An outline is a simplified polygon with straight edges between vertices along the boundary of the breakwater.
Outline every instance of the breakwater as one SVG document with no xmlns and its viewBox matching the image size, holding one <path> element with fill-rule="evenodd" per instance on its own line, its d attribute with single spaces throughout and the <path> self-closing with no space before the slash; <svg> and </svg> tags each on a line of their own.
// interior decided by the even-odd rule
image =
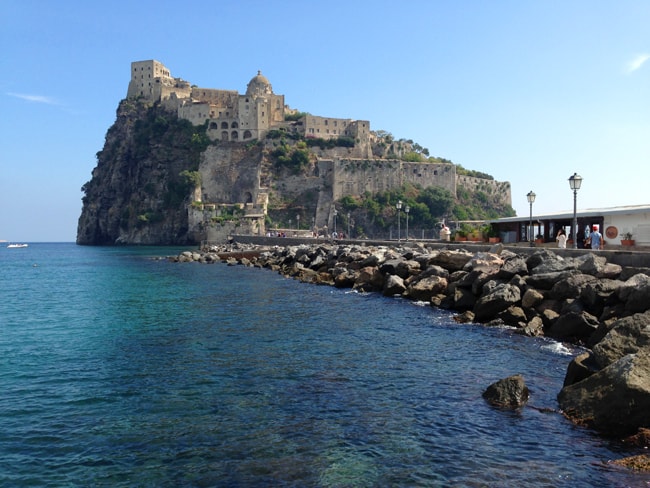
<svg viewBox="0 0 650 488">
<path fill-rule="evenodd" d="M 212 246 L 197 252 L 184 252 L 172 260 L 181 261 L 220 262 L 266 268 L 307 283 L 327 285 L 407 298 L 456 312 L 455 319 L 459 322 L 473 322 L 485 325 L 507 325 L 528 336 L 544 336 L 584 346 L 587 351 L 573 360 L 568 367 L 563 389 L 558 394 L 559 405 L 565 415 L 576 423 L 594 428 L 607 435 L 626 436 L 650 427 L 650 325 L 650 271 L 642 266 L 622 266 L 604 254 L 584 251 L 559 253 L 548 249 L 508 249 L 499 244 L 482 250 L 441 246 L 437 248 L 413 242 L 406 246 L 315 242 L 309 245 L 265 246 L 237 243 L 225 246 Z"/>
</svg>

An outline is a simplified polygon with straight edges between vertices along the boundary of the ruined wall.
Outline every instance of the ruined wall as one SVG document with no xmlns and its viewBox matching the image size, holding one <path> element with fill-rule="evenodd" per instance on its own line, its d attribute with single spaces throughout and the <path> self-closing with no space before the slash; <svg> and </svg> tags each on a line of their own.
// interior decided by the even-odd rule
<svg viewBox="0 0 650 488">
<path fill-rule="evenodd" d="M 424 187 L 435 186 L 444 188 L 455 194 L 456 186 L 455 166 L 451 164 L 439 163 L 412 163 L 395 160 L 357 159 L 342 159 L 337 161 L 334 167 L 333 188 L 333 198 L 337 200 L 347 195 L 360 195 L 367 191 L 374 193 L 401 187 L 407 183 Z"/>
<path fill-rule="evenodd" d="M 511 187 L 509 182 L 503 182 L 481 178 L 471 177 L 473 176 L 457 175 L 457 186 L 461 186 L 472 193 L 482 192 L 504 205 L 511 206 Z"/>
</svg>

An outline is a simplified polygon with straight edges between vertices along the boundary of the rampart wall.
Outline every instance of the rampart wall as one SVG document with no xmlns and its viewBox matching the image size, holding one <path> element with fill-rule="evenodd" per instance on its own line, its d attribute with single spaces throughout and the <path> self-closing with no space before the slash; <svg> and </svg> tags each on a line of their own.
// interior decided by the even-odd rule
<svg viewBox="0 0 650 488">
<path fill-rule="evenodd" d="M 335 162 L 333 170 L 333 198 L 337 200 L 347 195 L 361 195 L 367 191 L 374 193 L 401 187 L 407 183 L 424 187 L 434 186 L 445 188 L 455 195 L 456 189 L 456 174 L 454 165 L 443 163 L 414 163 L 395 160 L 359 159 L 342 159 Z"/>
</svg>

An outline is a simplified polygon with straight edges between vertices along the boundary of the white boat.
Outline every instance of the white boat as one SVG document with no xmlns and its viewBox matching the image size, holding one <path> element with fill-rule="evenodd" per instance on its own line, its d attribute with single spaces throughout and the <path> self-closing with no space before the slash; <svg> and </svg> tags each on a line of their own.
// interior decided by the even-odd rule
<svg viewBox="0 0 650 488">
<path fill-rule="evenodd" d="M 11 244 L 7 245 L 7 248 L 23 248 L 28 247 L 28 244 Z"/>
</svg>

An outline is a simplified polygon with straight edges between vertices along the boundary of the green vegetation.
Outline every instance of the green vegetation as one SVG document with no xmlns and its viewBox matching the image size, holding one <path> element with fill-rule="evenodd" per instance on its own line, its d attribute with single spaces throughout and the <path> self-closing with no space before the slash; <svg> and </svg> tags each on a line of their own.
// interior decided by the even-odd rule
<svg viewBox="0 0 650 488">
<path fill-rule="evenodd" d="M 339 200 L 339 206 L 346 212 L 352 212 L 357 222 L 362 222 L 367 229 L 374 228 L 381 232 L 385 231 L 394 224 L 397 211 L 395 207 L 396 203 L 401 200 L 404 208 L 408 205 L 410 209 L 409 220 L 414 227 L 425 228 L 431 228 L 444 217 L 450 215 L 453 209 L 454 201 L 453 195 L 447 190 L 437 187 L 422 188 L 411 185 L 407 185 L 401 188 L 373 194 L 367 193 L 360 198 L 355 198 L 351 196 L 347 196 Z"/>
<path fill-rule="evenodd" d="M 279 169 L 284 168 L 288 169 L 292 174 L 298 174 L 308 166 L 310 159 L 310 153 L 304 141 L 300 141 L 293 147 L 285 142 L 276 147 L 270 154 L 275 166 Z"/>
<path fill-rule="evenodd" d="M 456 171 L 457 175 L 461 175 L 468 176 L 490 180 L 494 180 L 494 176 L 479 171 L 471 170 L 464 169 L 460 164 L 456 164 Z"/>
<path fill-rule="evenodd" d="M 342 137 L 328 139 L 318 138 L 314 138 L 310 137 L 306 138 L 306 142 L 309 147 L 319 147 L 322 149 L 330 149 L 336 147 L 355 147 L 355 142 L 353 138 L 345 136 L 340 136 Z"/>
<path fill-rule="evenodd" d="M 295 113 L 289 114 L 285 114 L 285 118 L 284 116 L 285 121 L 296 121 L 304 117 L 310 113 L 304 112 L 297 112 Z"/>
<path fill-rule="evenodd" d="M 346 196 L 337 201 L 337 207 L 341 209 L 343 214 L 349 212 L 353 215 L 357 234 L 362 227 L 373 233 L 385 233 L 395 222 L 397 212 L 396 203 L 402 200 L 402 212 L 409 205 L 409 224 L 412 229 L 430 229 L 443 219 L 448 221 L 467 220 L 487 220 L 516 215 L 510 206 L 501 207 L 495 204 L 494 199 L 490 198 L 483 192 L 472 193 L 462 187 L 457 188 L 461 198 L 455 198 L 448 190 L 438 187 L 423 188 L 407 184 L 403 188 L 372 194 L 368 192 L 361 197 Z M 463 232 L 468 233 L 473 229 L 466 225 Z M 486 228 L 481 230 L 488 234 L 490 229 Z"/>
<path fill-rule="evenodd" d="M 195 126 L 188 120 L 180 119 L 158 107 L 148 109 L 144 117 L 139 118 L 135 121 L 133 129 L 133 156 L 135 160 L 139 161 L 149 157 L 156 146 L 164 146 L 185 152 L 193 169 L 198 169 L 200 154 L 205 151 L 211 142 L 206 133 L 207 123 L 201 126 Z"/>
</svg>

